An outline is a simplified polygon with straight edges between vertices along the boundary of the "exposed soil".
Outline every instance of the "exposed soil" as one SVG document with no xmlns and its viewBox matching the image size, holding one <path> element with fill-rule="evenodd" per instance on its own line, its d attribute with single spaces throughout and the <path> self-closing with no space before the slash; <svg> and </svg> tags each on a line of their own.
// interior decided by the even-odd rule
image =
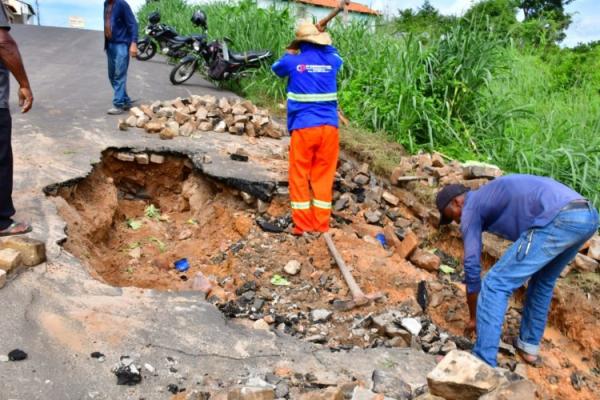
<svg viewBox="0 0 600 400">
<path fill-rule="evenodd" d="M 86 262 L 95 278 L 115 286 L 134 286 L 159 290 L 190 290 L 195 276 L 200 273 L 211 281 L 213 288 L 207 299 L 218 304 L 226 315 L 258 320 L 264 318 L 276 329 L 338 349 L 390 345 L 390 340 L 360 321 L 388 310 L 405 309 L 409 315 L 420 315 L 422 311 L 416 300 L 419 282 L 427 281 L 429 302 L 424 320 L 430 319 L 442 330 L 457 336 L 462 335 L 468 315 L 464 300 L 464 290 L 458 275 L 433 274 L 415 267 L 394 252 L 363 238 L 375 236 L 382 228 L 364 223 L 363 210 L 357 213 L 348 210 L 338 213 L 332 229 L 334 241 L 364 293 L 385 292 L 384 301 L 348 311 L 334 311 L 334 302 L 351 298 L 347 287 L 322 238 L 298 238 L 286 233 L 264 233 L 255 222 L 259 214 L 256 201 L 193 171 L 186 158 L 166 155 L 164 163 L 143 165 L 118 160 L 108 151 L 89 176 L 76 184 L 59 188 L 56 199 L 60 213 L 67 223 L 68 235 L 64 248 Z M 565 280 L 557 291 L 542 349 L 546 363 L 543 369 L 528 368 L 528 375 L 541 389 L 546 399 L 596 399 L 600 397 L 598 374 L 600 370 L 600 306 L 592 300 L 596 294 L 582 291 Z M 450 259 L 460 260 L 462 243 L 458 238 L 440 236 L 424 222 L 419 233 Z M 515 334 L 520 318 L 520 295 L 517 293 L 507 315 L 506 331 Z M 286 199 L 276 198 L 262 218 L 284 218 L 288 211 Z M 328 323 L 312 323 L 309 314 L 314 309 L 333 310 L 333 316 Z M 290 259 L 299 261 L 302 267 L 298 275 L 289 276 L 282 270 Z M 191 267 L 186 272 L 177 272 L 173 262 L 186 257 Z M 571 383 L 574 372 L 582 375 L 584 384 L 577 391 Z M 270 280 L 277 274 L 289 281 L 289 286 L 274 286 Z M 502 362 L 510 364 L 514 357 L 508 357 Z"/>
</svg>

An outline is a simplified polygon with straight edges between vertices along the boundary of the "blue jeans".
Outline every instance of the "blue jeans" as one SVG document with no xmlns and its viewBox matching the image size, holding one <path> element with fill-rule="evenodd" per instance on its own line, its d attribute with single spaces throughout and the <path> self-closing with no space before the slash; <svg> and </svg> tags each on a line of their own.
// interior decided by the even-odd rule
<svg viewBox="0 0 600 400">
<path fill-rule="evenodd" d="M 106 51 L 108 62 L 108 73 L 109 79 L 114 91 L 113 105 L 118 108 L 123 108 L 131 105 L 131 100 L 128 95 L 126 90 L 127 74 L 129 63 L 129 45 L 122 43 L 111 43 L 107 43 Z"/>
<path fill-rule="evenodd" d="M 497 365 L 496 359 L 505 315 L 509 299 L 513 292 L 525 284 L 529 280 L 517 344 L 518 348 L 530 354 L 537 355 L 545 327 L 555 284 L 562 271 L 575 256 L 581 247 L 598 230 L 598 212 L 590 205 L 588 208 L 563 210 L 546 226 L 531 229 L 523 233 L 486 275 L 483 281 L 477 304 L 477 338 L 473 351 L 478 357 L 493 367 Z"/>
</svg>

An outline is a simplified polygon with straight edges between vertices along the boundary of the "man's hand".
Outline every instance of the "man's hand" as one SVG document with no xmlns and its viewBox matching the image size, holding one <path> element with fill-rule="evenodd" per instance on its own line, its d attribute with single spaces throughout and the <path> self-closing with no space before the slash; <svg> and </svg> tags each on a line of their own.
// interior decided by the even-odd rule
<svg viewBox="0 0 600 400">
<path fill-rule="evenodd" d="M 19 105 L 21 108 L 22 113 L 26 113 L 32 108 L 33 102 L 33 95 L 31 89 L 28 87 L 20 87 L 20 88 L 18 92 L 19 101 Z"/>
<path fill-rule="evenodd" d="M 138 53 L 137 43 L 133 42 L 132 42 L 130 46 L 129 53 L 130 51 L 130 56 L 133 58 L 137 57 Z"/>
<path fill-rule="evenodd" d="M 474 319 L 470 319 L 465 328 L 464 332 L 464 336 L 470 339 L 471 338 L 475 335 L 476 331 L 476 320 Z"/>
</svg>

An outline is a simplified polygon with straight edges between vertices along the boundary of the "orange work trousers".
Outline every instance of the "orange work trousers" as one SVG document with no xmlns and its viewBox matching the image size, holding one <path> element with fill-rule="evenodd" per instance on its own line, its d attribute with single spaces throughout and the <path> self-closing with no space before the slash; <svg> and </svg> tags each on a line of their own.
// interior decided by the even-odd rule
<svg viewBox="0 0 600 400">
<path fill-rule="evenodd" d="M 339 153 L 339 136 L 338 129 L 333 126 L 325 125 L 316 127 L 305 128 L 292 131 L 289 159 L 289 189 L 295 234 L 301 234 L 305 232 L 327 232 L 329 228 L 329 223 L 332 207 L 332 194 Z"/>
</svg>

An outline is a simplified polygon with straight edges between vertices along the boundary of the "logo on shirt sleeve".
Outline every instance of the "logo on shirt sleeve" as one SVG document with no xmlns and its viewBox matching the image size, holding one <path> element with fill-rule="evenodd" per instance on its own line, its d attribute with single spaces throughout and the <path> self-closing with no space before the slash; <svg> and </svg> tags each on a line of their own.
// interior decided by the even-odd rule
<svg viewBox="0 0 600 400">
<path fill-rule="evenodd" d="M 304 72 L 313 73 L 328 73 L 332 71 L 333 67 L 330 65 L 316 65 L 304 64 L 301 64 L 297 65 L 296 70 L 300 73 L 306 73 Z"/>
</svg>

